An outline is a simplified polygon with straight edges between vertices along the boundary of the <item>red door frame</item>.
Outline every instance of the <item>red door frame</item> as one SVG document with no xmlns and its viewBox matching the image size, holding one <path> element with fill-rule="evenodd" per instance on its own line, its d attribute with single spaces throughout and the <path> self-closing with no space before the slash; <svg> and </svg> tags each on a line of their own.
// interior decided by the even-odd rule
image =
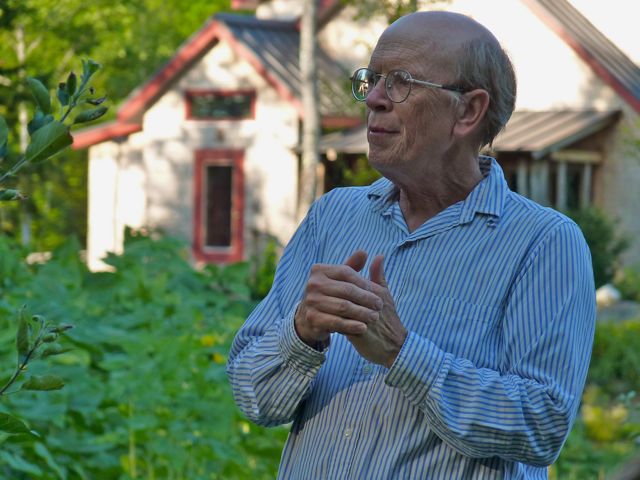
<svg viewBox="0 0 640 480">
<path fill-rule="evenodd" d="M 228 263 L 242 261 L 244 252 L 244 174 L 243 169 L 244 151 L 227 149 L 204 149 L 195 151 L 194 180 L 194 191 L 193 240 L 192 244 L 194 257 L 198 260 L 208 263 Z M 208 165 L 225 166 L 233 167 L 232 173 L 231 230 L 231 245 L 227 247 L 206 247 L 204 239 L 205 232 L 204 205 L 205 181 L 204 170 Z"/>
</svg>

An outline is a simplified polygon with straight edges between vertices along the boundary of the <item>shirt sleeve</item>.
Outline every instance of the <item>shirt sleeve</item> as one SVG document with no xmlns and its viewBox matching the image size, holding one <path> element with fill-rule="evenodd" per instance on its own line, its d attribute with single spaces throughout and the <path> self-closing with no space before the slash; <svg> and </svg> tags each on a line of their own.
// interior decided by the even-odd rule
<svg viewBox="0 0 640 480">
<path fill-rule="evenodd" d="M 298 405 L 306 398 L 315 377 L 325 359 L 325 354 L 305 344 L 296 333 L 293 320 L 298 303 L 302 297 L 310 269 L 317 255 L 317 244 L 314 225 L 315 204 L 286 247 L 277 268 L 272 288 L 267 296 L 254 310 L 236 335 L 232 345 L 227 365 L 227 372 L 237 405 L 246 416 L 256 423 L 267 426 L 274 426 L 292 421 Z"/>
<path fill-rule="evenodd" d="M 437 435 L 462 454 L 477 458 L 496 456 L 536 466 L 546 466 L 555 461 L 569 433 L 578 410 L 590 359 L 595 326 L 595 292 L 590 254 L 581 232 L 573 222 L 565 222 L 553 228 L 532 251 L 510 291 L 502 320 L 503 336 L 503 350 L 500 371 L 477 367 L 471 362 L 444 352 L 426 338 L 410 332 L 400 352 L 385 379 L 387 385 L 400 389 L 424 414 Z"/>
</svg>

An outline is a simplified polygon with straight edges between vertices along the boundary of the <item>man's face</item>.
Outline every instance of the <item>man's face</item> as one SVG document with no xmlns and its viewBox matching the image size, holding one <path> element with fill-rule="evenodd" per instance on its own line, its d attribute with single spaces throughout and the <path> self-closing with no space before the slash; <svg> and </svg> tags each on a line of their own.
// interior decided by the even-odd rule
<svg viewBox="0 0 640 480">
<path fill-rule="evenodd" d="M 454 111 L 450 92 L 426 88 L 413 83 L 409 97 L 403 103 L 394 103 L 388 97 L 385 90 L 385 79 L 380 79 L 376 87 L 369 92 L 366 102 L 368 108 L 367 131 L 369 146 L 369 160 L 372 166 L 388 176 L 395 169 L 417 165 L 443 154 L 450 145 Z M 399 69 L 409 72 L 413 78 L 441 83 L 453 80 L 436 61 L 430 62 L 424 43 L 407 41 L 405 36 L 384 34 L 378 43 L 372 55 L 369 68 L 376 72 L 386 76 L 389 71 Z"/>
</svg>

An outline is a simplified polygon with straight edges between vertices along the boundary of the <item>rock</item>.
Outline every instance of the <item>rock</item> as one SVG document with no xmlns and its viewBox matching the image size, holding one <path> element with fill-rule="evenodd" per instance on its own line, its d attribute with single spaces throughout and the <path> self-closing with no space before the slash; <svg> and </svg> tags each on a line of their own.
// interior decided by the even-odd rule
<svg viewBox="0 0 640 480">
<path fill-rule="evenodd" d="M 612 305 L 617 302 L 621 300 L 621 295 L 619 291 L 614 287 L 610 284 L 606 284 L 596 290 L 596 301 L 598 308 L 607 307 Z"/>
</svg>

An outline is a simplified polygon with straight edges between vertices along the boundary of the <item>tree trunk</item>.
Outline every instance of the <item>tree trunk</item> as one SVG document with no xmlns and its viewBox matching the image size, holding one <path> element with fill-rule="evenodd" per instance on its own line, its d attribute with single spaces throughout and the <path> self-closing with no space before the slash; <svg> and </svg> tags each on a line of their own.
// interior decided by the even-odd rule
<svg viewBox="0 0 640 480">
<path fill-rule="evenodd" d="M 320 125 L 319 101 L 316 59 L 317 42 L 316 37 L 317 15 L 317 2 L 313 0 L 304 0 L 304 7 L 301 21 L 300 34 L 300 52 L 299 57 L 302 85 L 302 102 L 303 110 L 302 129 L 302 155 L 297 212 L 298 218 L 304 217 L 312 202 L 316 199 L 318 192 L 317 186 L 319 159 L 318 145 L 319 139 Z"/>
<path fill-rule="evenodd" d="M 16 54 L 20 70 L 19 77 L 20 82 L 24 85 L 26 74 L 25 75 L 26 52 L 24 33 L 24 28 L 17 25 L 15 34 L 16 36 Z M 20 217 L 21 245 L 28 246 L 31 242 L 31 227 L 32 219 L 26 201 L 22 200 L 20 210 Z M 20 153 L 25 154 L 28 143 L 28 114 L 26 106 L 24 102 L 20 102 L 18 106 L 19 131 L 20 147 Z"/>
</svg>

